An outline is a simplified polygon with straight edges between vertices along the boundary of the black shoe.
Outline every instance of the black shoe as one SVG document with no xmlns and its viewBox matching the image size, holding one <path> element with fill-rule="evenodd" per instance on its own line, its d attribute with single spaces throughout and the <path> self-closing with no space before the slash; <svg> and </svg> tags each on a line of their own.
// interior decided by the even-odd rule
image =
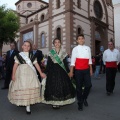
<svg viewBox="0 0 120 120">
<path fill-rule="evenodd" d="M 2 89 L 2 90 L 10 88 L 8 87 L 4 87 L 0 89 Z"/>
<path fill-rule="evenodd" d="M 78 109 L 79 111 L 83 111 L 83 105 L 81 104 L 82 105 L 78 105 Z"/>
<path fill-rule="evenodd" d="M 111 92 L 107 92 L 107 95 L 110 96 L 111 94 Z"/>
<path fill-rule="evenodd" d="M 110 96 L 111 92 L 107 92 L 107 95 Z"/>
<path fill-rule="evenodd" d="M 113 91 L 111 91 L 111 94 L 113 94 Z"/>
<path fill-rule="evenodd" d="M 86 99 L 84 100 L 84 104 L 87 108 L 88 104 L 88 103 Z"/>
<path fill-rule="evenodd" d="M 31 111 L 26 111 L 26 114 L 30 115 L 31 113 Z"/>
</svg>

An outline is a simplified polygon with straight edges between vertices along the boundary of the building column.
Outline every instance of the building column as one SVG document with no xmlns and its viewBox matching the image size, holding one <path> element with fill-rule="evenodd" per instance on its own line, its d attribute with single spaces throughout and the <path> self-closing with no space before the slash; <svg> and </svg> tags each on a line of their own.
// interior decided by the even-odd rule
<svg viewBox="0 0 120 120">
<path fill-rule="evenodd" d="M 91 49 L 92 55 L 95 55 L 95 27 L 96 29 L 95 24 L 94 18 L 90 18 L 91 24 Z"/>
<path fill-rule="evenodd" d="M 53 12 L 52 14 L 53 8 L 53 0 L 50 0 L 49 5 L 49 42 L 48 40 L 49 44 L 48 42 L 49 48 L 50 51 L 52 48 L 52 24 L 53 26 L 52 18 L 53 20 L 52 16 Z"/>
<path fill-rule="evenodd" d="M 108 37 L 108 30 L 109 29 L 105 28 L 105 38 L 104 42 L 105 40 L 104 45 L 104 49 L 107 49 L 108 47 L 108 40 L 109 42 Z"/>
<path fill-rule="evenodd" d="M 73 32 L 74 26 L 74 22 L 73 13 L 71 11 L 73 10 L 73 6 L 74 4 L 73 0 L 68 0 L 66 1 L 65 2 L 65 11 L 67 11 L 65 14 L 65 27 L 66 31 L 65 29 L 66 35 L 66 45 L 65 43 L 66 48 L 65 48 L 67 53 L 70 54 L 71 54 L 74 44 L 72 43 L 74 42 L 73 39 L 74 34 L 73 36 L 74 30 Z"/>
<path fill-rule="evenodd" d="M 35 21 L 35 23 L 33 29 L 33 35 L 34 33 L 33 38 L 33 44 L 37 45 L 37 48 L 38 46 L 37 42 L 38 44 L 38 21 Z"/>
</svg>

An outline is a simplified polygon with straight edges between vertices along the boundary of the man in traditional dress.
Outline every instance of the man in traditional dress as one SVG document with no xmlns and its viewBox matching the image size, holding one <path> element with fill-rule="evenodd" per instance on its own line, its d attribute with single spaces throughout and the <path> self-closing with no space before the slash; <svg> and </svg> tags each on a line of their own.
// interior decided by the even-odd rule
<svg viewBox="0 0 120 120">
<path fill-rule="evenodd" d="M 82 111 L 83 109 L 83 103 L 86 106 L 88 106 L 87 98 L 89 94 L 90 89 L 92 85 L 91 83 L 91 79 L 90 75 L 92 75 L 92 67 L 91 52 L 90 47 L 84 45 L 85 41 L 84 35 L 82 34 L 81 34 L 77 36 L 77 40 L 78 46 L 74 47 L 72 51 L 71 61 L 70 76 L 71 77 L 73 77 L 73 69 L 75 66 L 75 72 L 76 86 L 77 94 L 78 106 L 78 110 Z M 84 90 L 82 90 L 83 85 L 85 86 Z"/>
<path fill-rule="evenodd" d="M 111 92 L 112 94 L 115 86 L 115 79 L 117 70 L 117 66 L 120 60 L 120 54 L 118 50 L 114 48 L 114 44 L 113 41 L 109 41 L 111 42 L 108 42 L 108 49 L 104 51 L 103 56 L 103 61 L 106 66 L 106 87 L 107 95 L 111 95 Z"/>
</svg>

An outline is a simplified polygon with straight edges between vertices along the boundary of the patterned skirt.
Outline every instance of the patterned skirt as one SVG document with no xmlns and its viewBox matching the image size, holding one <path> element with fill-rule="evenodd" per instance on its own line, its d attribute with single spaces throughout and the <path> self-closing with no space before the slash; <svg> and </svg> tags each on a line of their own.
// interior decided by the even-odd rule
<svg viewBox="0 0 120 120">
<path fill-rule="evenodd" d="M 41 86 L 37 76 L 35 72 L 26 64 L 21 64 L 23 65 L 19 65 L 16 71 L 15 80 L 16 81 L 11 81 L 10 85 L 9 86 L 8 98 L 11 103 L 16 105 L 19 106 L 25 106 L 41 102 L 40 93 L 40 88 Z"/>
<path fill-rule="evenodd" d="M 47 75 L 47 78 L 43 79 L 42 84 L 42 103 L 54 105 L 64 105 L 71 104 L 75 102 L 75 92 L 76 92 L 70 79 L 67 73 L 57 64 L 56 63 L 53 67 L 52 65 L 52 69 L 50 69 Z"/>
</svg>

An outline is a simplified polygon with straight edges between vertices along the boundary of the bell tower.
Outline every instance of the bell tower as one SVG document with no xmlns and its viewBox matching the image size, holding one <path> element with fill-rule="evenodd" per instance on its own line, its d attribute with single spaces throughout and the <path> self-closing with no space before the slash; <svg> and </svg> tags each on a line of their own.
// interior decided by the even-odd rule
<svg viewBox="0 0 120 120">
<path fill-rule="evenodd" d="M 19 1 L 15 3 L 16 7 L 17 14 L 18 13 L 19 13 L 23 15 L 28 15 L 43 7 L 46 6 L 46 3 L 41 0 L 19 0 Z"/>
<path fill-rule="evenodd" d="M 52 47 L 52 40 L 57 37 L 57 38 L 61 39 L 63 49 L 65 49 L 69 54 L 71 50 L 71 47 L 70 47 L 73 37 L 74 36 L 70 33 L 73 33 L 73 13 L 71 12 L 73 9 L 73 0 L 49 0 L 49 38 L 51 41 L 49 41 L 49 48 L 52 49 L 53 45 Z"/>
</svg>

